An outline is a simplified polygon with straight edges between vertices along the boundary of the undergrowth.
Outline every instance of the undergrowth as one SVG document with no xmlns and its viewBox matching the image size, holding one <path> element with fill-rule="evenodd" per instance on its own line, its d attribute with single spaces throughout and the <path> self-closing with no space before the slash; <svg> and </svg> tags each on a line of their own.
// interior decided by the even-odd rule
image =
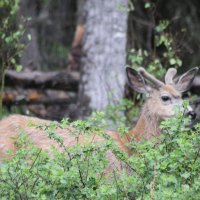
<svg viewBox="0 0 200 200">
<path fill-rule="evenodd" d="M 183 113 L 179 113 L 176 118 L 163 121 L 161 125 L 163 132 L 161 136 L 150 141 L 138 141 L 134 140 L 128 145 L 134 153 L 133 156 L 129 156 L 120 150 L 106 133 L 106 124 L 103 113 L 97 113 L 89 119 L 85 121 L 79 120 L 70 124 L 66 119 L 59 123 L 52 123 L 49 125 L 36 125 L 38 129 L 43 129 L 49 137 L 58 144 L 59 149 L 52 147 L 49 153 L 36 147 L 32 143 L 28 141 L 26 134 L 22 134 L 16 141 L 16 145 L 21 148 L 15 153 L 11 151 L 7 152 L 14 157 L 10 160 L 5 160 L 0 167 L 0 195 L 1 199 L 100 199 L 146 199 L 157 199 L 155 200 L 177 199 L 186 200 L 199 199 L 200 193 L 200 135 L 200 124 L 197 124 L 193 129 L 185 128 L 189 120 L 184 117 Z M 107 168 L 109 164 L 105 154 L 111 150 L 123 164 L 122 170 L 114 169 L 107 174 Z M 61 138 L 56 133 L 57 128 L 65 128 L 70 127 L 66 133 L 74 136 L 77 142 L 72 146 L 66 146 Z M 80 144 L 79 139 L 83 136 L 89 141 L 93 132 L 104 139 L 104 142 L 96 143 Z M 128 130 L 119 129 L 124 133 Z"/>
</svg>

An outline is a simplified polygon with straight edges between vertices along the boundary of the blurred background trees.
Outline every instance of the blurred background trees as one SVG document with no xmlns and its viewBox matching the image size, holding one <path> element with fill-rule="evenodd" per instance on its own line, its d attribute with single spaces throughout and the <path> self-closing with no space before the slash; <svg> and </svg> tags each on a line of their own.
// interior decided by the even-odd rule
<svg viewBox="0 0 200 200">
<path fill-rule="evenodd" d="M 8 20 L 11 25 L 6 32 L 1 23 L 0 35 L 1 74 L 4 74 L 3 63 L 9 71 L 5 71 L 5 91 L 3 96 L 4 111 L 15 112 L 34 115 L 45 118 L 59 120 L 66 116 L 72 119 L 83 118 L 96 110 L 101 110 L 108 106 L 118 105 L 120 116 L 127 112 L 127 108 L 132 107 L 127 103 L 119 103 L 125 96 L 134 100 L 134 105 L 138 106 L 138 97 L 125 86 L 125 66 L 130 65 L 135 68 L 142 66 L 160 78 L 169 67 L 175 67 L 182 71 L 198 65 L 200 61 L 199 53 L 200 49 L 200 22 L 200 2 L 196 0 L 187 1 L 183 0 L 175 1 L 153 0 L 149 1 L 143 0 L 114 0 L 110 1 L 86 0 L 45 0 L 41 1 L 35 0 L 19 0 L 19 4 L 12 0 L 7 1 L 2 0 L 0 4 L 0 20 L 3 24 L 4 15 L 9 16 L 12 9 L 19 5 L 15 15 Z M 4 33 L 13 33 L 13 30 L 21 30 L 22 35 L 19 41 L 25 48 L 21 55 L 15 54 L 16 62 L 3 62 L 3 54 L 10 51 L 9 47 L 5 52 Z M 200 84 L 198 77 L 191 91 L 198 96 Z M 18 73 L 11 70 L 22 64 L 22 72 Z M 116 114 L 110 106 L 111 114 Z M 198 97 L 194 106 L 198 106 Z M 19 27 L 24 27 L 23 31 Z"/>
</svg>

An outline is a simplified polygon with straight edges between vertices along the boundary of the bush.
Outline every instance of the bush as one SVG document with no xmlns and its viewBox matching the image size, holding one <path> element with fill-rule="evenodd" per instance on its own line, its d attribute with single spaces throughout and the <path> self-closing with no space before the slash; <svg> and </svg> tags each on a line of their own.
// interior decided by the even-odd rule
<svg viewBox="0 0 200 200">
<path fill-rule="evenodd" d="M 200 124 L 197 124 L 193 130 L 182 126 L 188 122 L 181 113 L 174 119 L 168 119 L 161 124 L 164 133 L 158 138 L 155 138 L 150 141 L 134 141 L 129 145 L 135 155 L 129 157 L 119 149 L 115 145 L 109 137 L 105 133 L 105 125 L 103 113 L 99 113 L 86 121 L 77 121 L 70 124 L 64 119 L 61 124 L 53 123 L 48 126 L 38 127 L 44 129 L 47 133 L 49 137 L 56 141 L 63 150 L 59 151 L 52 147 L 51 153 L 42 151 L 29 142 L 25 134 L 20 136 L 17 140 L 16 143 L 20 148 L 13 157 L 13 160 L 7 160 L 0 168 L 0 193 L 1 199 L 160 199 L 186 199 L 199 199 L 200 193 L 200 171 L 199 167 L 200 163 L 200 159 L 199 155 L 200 149 L 200 138 L 199 134 L 200 130 Z M 115 169 L 109 176 L 104 174 L 108 163 L 105 155 L 108 150 L 112 150 L 121 161 L 126 164 L 127 168 L 119 172 Z M 77 140 L 77 144 L 71 147 L 64 146 L 62 138 L 56 136 L 56 127 L 71 126 L 73 131 L 69 133 L 75 136 Z M 93 132 L 106 138 L 106 142 L 99 144 L 94 143 L 83 146 L 78 142 L 80 136 L 84 134 L 87 139 Z M 13 152 L 8 153 L 13 154 Z"/>
</svg>

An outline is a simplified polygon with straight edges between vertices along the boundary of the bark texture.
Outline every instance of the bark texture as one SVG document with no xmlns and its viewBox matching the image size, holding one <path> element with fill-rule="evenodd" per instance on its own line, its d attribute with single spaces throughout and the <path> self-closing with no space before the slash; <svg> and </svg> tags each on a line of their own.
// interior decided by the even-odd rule
<svg viewBox="0 0 200 200">
<path fill-rule="evenodd" d="M 26 31 L 22 39 L 22 43 L 24 43 L 26 47 L 22 54 L 20 62 L 23 67 L 26 67 L 34 69 L 40 69 L 40 63 L 41 59 L 40 54 L 38 42 L 38 36 L 37 29 L 34 23 L 31 23 L 36 19 L 37 15 L 37 9 L 36 11 L 37 4 L 36 0 L 21 0 L 20 13 L 18 14 L 22 15 L 27 18 L 31 18 L 31 20 L 27 22 Z M 31 38 L 31 40 L 28 39 L 27 34 L 30 34 Z"/>
<path fill-rule="evenodd" d="M 92 111 L 97 110 L 97 111 L 101 110 L 110 104 L 116 104 L 123 98 L 124 92 L 124 87 L 126 78 L 125 74 L 126 54 L 126 49 L 127 19 L 128 13 L 126 9 L 127 7 L 127 0 L 114 0 L 110 1 L 104 0 L 85 0 L 82 6 L 83 17 L 85 18 L 85 35 L 83 43 L 83 55 L 81 60 L 82 64 L 82 77 L 79 90 L 79 111 L 81 116 L 88 115 Z"/>
</svg>

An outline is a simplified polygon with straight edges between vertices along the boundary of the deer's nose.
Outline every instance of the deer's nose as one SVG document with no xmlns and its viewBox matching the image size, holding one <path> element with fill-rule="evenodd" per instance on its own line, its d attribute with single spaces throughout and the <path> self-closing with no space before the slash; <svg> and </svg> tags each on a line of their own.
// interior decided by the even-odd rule
<svg viewBox="0 0 200 200">
<path fill-rule="evenodd" d="M 195 111 L 190 111 L 186 114 L 191 117 L 192 121 L 193 120 L 195 119 L 197 114 L 196 113 Z"/>
</svg>

